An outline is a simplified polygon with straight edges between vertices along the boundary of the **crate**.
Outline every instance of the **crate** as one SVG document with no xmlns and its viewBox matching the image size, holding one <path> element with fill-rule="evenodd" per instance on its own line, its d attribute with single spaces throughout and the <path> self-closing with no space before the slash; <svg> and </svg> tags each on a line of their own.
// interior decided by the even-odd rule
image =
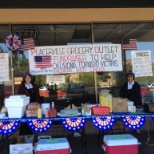
<svg viewBox="0 0 154 154">
<path fill-rule="evenodd" d="M 93 106 L 92 109 L 93 114 L 96 115 L 105 115 L 110 113 L 110 107 L 106 106 Z"/>
</svg>

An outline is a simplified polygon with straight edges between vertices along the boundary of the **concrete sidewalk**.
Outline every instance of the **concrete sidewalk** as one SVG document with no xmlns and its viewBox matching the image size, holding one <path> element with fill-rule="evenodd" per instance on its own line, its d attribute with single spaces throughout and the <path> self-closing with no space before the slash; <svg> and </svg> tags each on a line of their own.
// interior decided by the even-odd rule
<svg viewBox="0 0 154 154">
<path fill-rule="evenodd" d="M 70 144 L 70 145 L 72 152 L 71 154 L 103 154 L 104 152 L 102 148 L 103 138 L 104 132 L 102 133 L 98 134 L 84 134 L 86 135 L 82 138 L 83 137 L 78 135 L 76 136 L 72 133 L 67 134 L 67 136 L 53 136 L 54 138 L 57 137 L 67 137 Z M 150 131 L 149 133 L 146 131 L 141 131 L 140 133 L 136 133 L 135 131 L 133 132 L 128 132 L 131 134 L 136 137 L 141 144 L 139 146 L 139 154 L 154 154 L 154 131 Z M 7 145 L 6 140 L 5 141 L 4 147 L 2 153 L 3 154 L 9 154 L 9 149 Z M 146 142 L 149 138 L 149 145 L 146 144 Z M 109 133 L 104 133 L 107 134 L 111 134 Z M 11 140 L 11 137 L 10 138 Z"/>
</svg>

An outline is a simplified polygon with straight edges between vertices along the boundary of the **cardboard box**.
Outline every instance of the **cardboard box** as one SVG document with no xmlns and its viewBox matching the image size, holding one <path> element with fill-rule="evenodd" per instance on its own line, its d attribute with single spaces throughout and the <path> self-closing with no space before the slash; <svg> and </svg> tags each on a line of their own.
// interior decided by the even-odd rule
<svg viewBox="0 0 154 154">
<path fill-rule="evenodd" d="M 119 134 L 117 135 L 104 135 L 104 137 L 103 142 L 104 140 L 103 146 L 102 146 L 104 150 L 104 154 L 138 154 L 138 141 L 135 137 L 130 134 Z"/>
<path fill-rule="evenodd" d="M 37 144 L 36 147 L 36 153 L 34 154 L 70 154 L 70 146 L 68 140 L 65 138 L 53 138 L 49 139 L 39 139 Z"/>
<path fill-rule="evenodd" d="M 113 105 L 112 103 L 113 108 L 113 112 L 128 112 L 128 107 L 127 102 L 128 100 L 124 98 L 117 97 L 113 97 Z"/>
<path fill-rule="evenodd" d="M 10 154 L 33 154 L 33 146 L 34 136 L 17 136 L 19 137 L 14 137 L 11 141 L 9 147 L 10 150 Z"/>
</svg>

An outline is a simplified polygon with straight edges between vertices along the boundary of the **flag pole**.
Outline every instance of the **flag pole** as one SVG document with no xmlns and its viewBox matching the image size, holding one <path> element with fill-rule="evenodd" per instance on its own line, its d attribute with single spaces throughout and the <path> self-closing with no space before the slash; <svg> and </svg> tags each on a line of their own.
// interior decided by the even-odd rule
<svg viewBox="0 0 154 154">
<path fill-rule="evenodd" d="M 17 51 L 17 60 L 18 70 L 19 68 L 19 51 Z"/>
<path fill-rule="evenodd" d="M 123 48 L 123 43 L 124 45 L 123 40 L 123 36 L 121 41 L 122 45 L 122 65 L 124 68 L 125 64 L 125 50 Z"/>
<path fill-rule="evenodd" d="M 13 52 L 14 51 L 10 50 L 10 60 L 11 72 L 12 86 L 12 95 L 14 95 L 15 94 L 14 89 L 14 74 L 13 61 Z M 12 34 L 12 27 L 10 23 L 9 26 L 9 33 Z"/>
<path fill-rule="evenodd" d="M 97 84 L 96 71 L 93 72 L 94 76 L 94 83 L 95 95 L 96 103 L 98 103 L 98 97 Z M 94 34 L 93 27 L 93 23 L 91 23 L 90 27 L 91 25 L 91 43 L 94 44 Z"/>
</svg>

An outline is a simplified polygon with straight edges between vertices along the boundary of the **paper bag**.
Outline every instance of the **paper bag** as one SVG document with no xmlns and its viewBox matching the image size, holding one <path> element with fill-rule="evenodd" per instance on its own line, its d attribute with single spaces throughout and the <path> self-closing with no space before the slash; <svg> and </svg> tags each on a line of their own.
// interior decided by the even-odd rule
<svg viewBox="0 0 154 154">
<path fill-rule="evenodd" d="M 108 106 L 110 108 L 110 112 L 112 112 L 112 95 L 108 92 L 106 92 L 102 91 L 99 95 L 99 100 L 100 106 Z"/>
</svg>

